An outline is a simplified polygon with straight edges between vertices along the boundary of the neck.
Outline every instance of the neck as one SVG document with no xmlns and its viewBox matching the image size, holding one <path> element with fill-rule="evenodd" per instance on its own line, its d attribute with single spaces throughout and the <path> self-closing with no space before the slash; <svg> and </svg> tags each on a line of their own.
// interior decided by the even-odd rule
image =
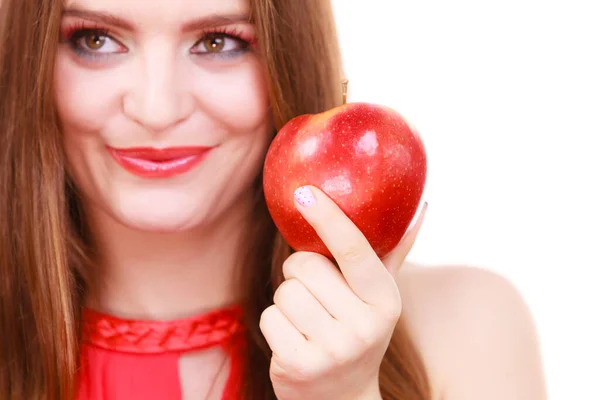
<svg viewBox="0 0 600 400">
<path fill-rule="evenodd" d="M 163 320 L 181 318 L 236 303 L 239 299 L 237 274 L 241 251 L 245 244 L 252 204 L 237 204 L 229 211 L 223 213 L 223 217 L 197 229 L 183 232 L 171 233 L 142 232 L 122 225 L 106 215 L 89 213 L 94 235 L 95 245 L 100 255 L 98 266 L 91 275 L 94 285 L 88 288 L 87 305 L 92 308 L 125 318 Z"/>
</svg>

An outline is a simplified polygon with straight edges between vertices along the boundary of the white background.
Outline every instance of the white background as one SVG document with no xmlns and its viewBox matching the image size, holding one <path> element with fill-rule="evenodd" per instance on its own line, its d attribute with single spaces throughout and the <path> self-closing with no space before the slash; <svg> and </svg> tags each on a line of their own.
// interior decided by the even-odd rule
<svg viewBox="0 0 600 400">
<path fill-rule="evenodd" d="M 600 6 L 599 0 L 481 0 L 477 1 L 457 0 L 333 0 L 350 88 L 349 101 L 366 101 L 388 105 L 398 110 L 417 126 L 426 144 L 430 168 L 425 198 L 430 204 L 427 219 L 411 256 L 412 261 L 429 264 L 465 263 L 502 273 L 518 287 L 534 314 L 539 332 L 551 400 L 600 400 L 600 290 L 598 246 L 600 242 Z"/>
</svg>

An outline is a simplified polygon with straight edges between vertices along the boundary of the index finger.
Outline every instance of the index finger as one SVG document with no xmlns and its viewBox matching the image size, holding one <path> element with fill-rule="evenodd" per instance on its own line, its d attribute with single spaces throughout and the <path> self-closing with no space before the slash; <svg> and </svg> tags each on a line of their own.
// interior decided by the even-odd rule
<svg viewBox="0 0 600 400">
<path fill-rule="evenodd" d="M 373 305 L 385 305 L 389 300 L 391 295 L 397 294 L 397 287 L 392 276 L 383 264 L 363 234 L 350 219 L 327 195 L 317 188 L 310 186 L 304 186 L 296 189 L 295 196 L 298 210 L 313 228 L 336 260 L 348 284 L 357 296 L 367 303 Z"/>
</svg>

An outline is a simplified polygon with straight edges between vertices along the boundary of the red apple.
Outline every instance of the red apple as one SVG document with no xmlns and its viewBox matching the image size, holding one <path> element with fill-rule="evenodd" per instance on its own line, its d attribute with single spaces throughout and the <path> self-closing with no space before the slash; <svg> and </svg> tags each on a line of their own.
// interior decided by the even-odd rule
<svg viewBox="0 0 600 400">
<path fill-rule="evenodd" d="M 264 167 L 263 186 L 268 209 L 278 229 L 284 238 L 294 250 L 316 252 L 331 258 L 331 254 L 312 228 L 303 218 L 294 205 L 294 190 L 303 185 L 313 185 L 325 192 L 345 213 L 364 234 L 375 251 L 381 257 L 387 255 L 399 242 L 408 228 L 418 208 L 426 181 L 427 163 L 424 146 L 418 134 L 399 113 L 387 107 L 365 103 L 348 103 L 320 114 L 299 116 L 289 121 L 277 134 L 268 151 Z"/>
</svg>

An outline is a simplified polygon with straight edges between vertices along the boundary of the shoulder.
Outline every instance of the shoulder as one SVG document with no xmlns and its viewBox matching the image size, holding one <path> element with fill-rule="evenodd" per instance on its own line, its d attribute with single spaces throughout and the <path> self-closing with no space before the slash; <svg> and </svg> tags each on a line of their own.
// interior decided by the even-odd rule
<svg viewBox="0 0 600 400">
<path fill-rule="evenodd" d="M 421 267 L 408 265 L 399 274 L 399 284 L 403 300 L 403 316 L 416 344 L 423 356 L 431 381 L 435 400 L 468 400 L 483 399 L 541 400 L 546 398 L 540 353 L 534 321 L 524 300 L 515 287 L 504 277 L 483 269 L 459 266 L 447 267 Z"/>
</svg>

